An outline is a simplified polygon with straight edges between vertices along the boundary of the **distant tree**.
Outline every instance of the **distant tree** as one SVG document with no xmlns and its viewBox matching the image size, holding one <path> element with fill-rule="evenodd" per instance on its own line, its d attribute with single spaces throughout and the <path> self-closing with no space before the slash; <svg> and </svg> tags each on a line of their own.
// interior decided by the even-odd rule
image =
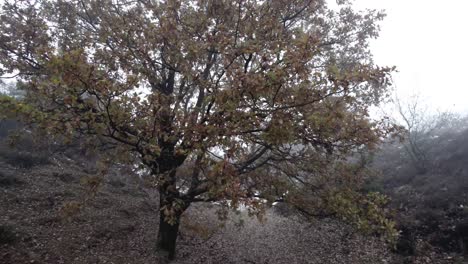
<svg viewBox="0 0 468 264">
<path fill-rule="evenodd" d="M 8 82 L 10 83 L 2 82 L 0 79 L 0 95 L 5 95 L 19 99 L 23 98 L 24 96 L 24 92 L 20 90 L 16 87 L 16 83 Z"/>
<path fill-rule="evenodd" d="M 18 129 L 19 125 L 17 121 L 12 118 L 12 113 L 9 113 L 9 111 L 3 111 L 0 115 L 0 139 L 7 137 L 10 133 L 16 129 Z M 14 83 L 9 83 L 3 82 L 0 78 L 0 97 L 5 96 L 11 97 L 19 99 L 25 95 L 17 89 Z"/>
<path fill-rule="evenodd" d="M 113 143 L 117 149 L 115 158 L 137 158 L 152 174 L 160 194 L 160 222 L 157 247 L 173 259 L 181 214 L 194 202 L 220 200 L 233 207 L 242 202 L 256 209 L 258 193 L 265 196 L 284 195 L 289 188 L 315 176 L 322 168 L 342 159 L 359 147 L 373 148 L 388 130 L 383 123 L 371 121 L 367 110 L 386 96 L 391 68 L 374 66 L 367 42 L 378 35 L 377 22 L 384 16 L 374 11 L 355 12 L 347 1 L 339 1 L 338 11 L 332 11 L 322 0 L 278 0 L 268 1 L 246 0 L 185 0 L 139 0 L 9 1 L 3 2 L 0 17 L 0 71 L 2 75 L 15 74 L 27 96 L 23 103 L 3 97 L 0 107 L 22 113 L 52 134 L 67 136 L 85 135 L 89 143 Z M 290 167 L 295 169 L 299 174 L 288 173 Z"/>
<path fill-rule="evenodd" d="M 425 173 L 429 168 L 431 163 L 430 148 L 436 138 L 449 131 L 460 129 L 461 119 L 457 114 L 449 111 L 438 111 L 430 107 L 422 101 L 420 93 L 414 93 L 404 100 L 396 96 L 394 102 L 400 122 L 407 131 L 404 145 L 404 149 L 410 161 L 417 170 L 421 173 Z"/>
</svg>

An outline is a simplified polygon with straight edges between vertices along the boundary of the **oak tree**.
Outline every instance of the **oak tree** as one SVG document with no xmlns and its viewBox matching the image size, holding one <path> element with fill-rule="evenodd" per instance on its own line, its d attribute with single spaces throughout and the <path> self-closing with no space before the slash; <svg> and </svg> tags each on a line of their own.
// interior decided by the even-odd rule
<svg viewBox="0 0 468 264">
<path fill-rule="evenodd" d="M 64 0 L 11 1 L 7 0 L 2 5 L 0 16 L 0 74 L 5 77 L 15 77 L 28 97 L 19 107 L 13 100 L 2 98 L 3 108 L 15 108 L 27 112 L 30 119 L 52 134 L 66 136 L 85 135 L 89 142 L 111 144 L 118 148 L 119 157 L 134 157 L 150 171 L 156 181 L 160 196 L 160 222 L 157 246 L 173 259 L 181 214 L 194 202 L 221 200 L 234 207 L 242 202 L 255 208 L 258 201 L 254 196 L 277 197 L 286 194 L 288 189 L 306 183 L 332 161 L 342 159 L 357 149 L 375 146 L 387 128 L 369 118 L 369 107 L 379 103 L 386 95 L 392 68 L 375 66 L 368 48 L 369 40 L 378 36 L 378 21 L 384 17 L 382 13 L 370 10 L 355 12 L 348 1 L 339 1 L 333 9 L 323 0 Z"/>
</svg>

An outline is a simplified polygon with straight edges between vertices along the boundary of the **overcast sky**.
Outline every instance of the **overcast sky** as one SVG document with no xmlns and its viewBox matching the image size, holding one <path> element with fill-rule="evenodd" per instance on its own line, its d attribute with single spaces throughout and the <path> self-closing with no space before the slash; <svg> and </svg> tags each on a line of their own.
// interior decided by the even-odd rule
<svg viewBox="0 0 468 264">
<path fill-rule="evenodd" d="M 355 7 L 359 9 L 369 8 L 374 9 L 386 9 L 387 16 L 381 24 L 381 33 L 380 38 L 372 42 L 371 48 L 376 62 L 381 65 L 396 66 L 399 72 L 394 74 L 394 83 L 400 94 L 409 94 L 415 91 L 419 91 L 429 104 L 442 110 L 468 111 L 468 0 L 448 0 L 444 1 L 428 0 L 355 0 Z"/>
<path fill-rule="evenodd" d="M 373 41 L 371 47 L 375 60 L 379 65 L 392 66 L 397 66 L 398 72 L 394 74 L 394 82 L 397 89 L 402 96 L 419 91 L 423 97 L 433 106 L 442 110 L 450 109 L 458 111 L 468 111 L 468 0 L 354 0 L 356 9 L 384 9 L 388 15 L 381 24 L 381 35 L 377 40 Z"/>
</svg>

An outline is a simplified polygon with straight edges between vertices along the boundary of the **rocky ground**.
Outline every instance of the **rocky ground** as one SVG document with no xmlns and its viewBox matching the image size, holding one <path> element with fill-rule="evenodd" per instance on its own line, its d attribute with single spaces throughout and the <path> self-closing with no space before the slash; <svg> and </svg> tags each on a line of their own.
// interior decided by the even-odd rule
<svg viewBox="0 0 468 264">
<path fill-rule="evenodd" d="M 92 172 L 69 159 L 50 158 L 49 162 L 28 168 L 19 168 L 0 159 L 0 263 L 161 263 L 155 248 L 158 219 L 157 193 L 140 182 L 138 177 L 129 177 L 124 173 L 115 171 L 105 178 L 95 197 L 90 194 L 86 179 L 92 179 Z M 182 224 L 175 263 L 352 263 L 404 263 L 404 258 L 394 254 L 377 238 L 361 236 L 345 225 L 329 218 L 307 223 L 295 216 L 284 217 L 271 209 L 267 214 L 266 222 L 260 223 L 256 218 L 249 218 L 246 213 L 232 214 L 226 222 L 220 222 L 216 216 L 216 205 L 198 203 L 186 212 Z M 455 263 L 453 259 L 437 256 L 406 263 Z M 85 206 L 79 207 L 77 202 L 83 202 Z"/>
</svg>

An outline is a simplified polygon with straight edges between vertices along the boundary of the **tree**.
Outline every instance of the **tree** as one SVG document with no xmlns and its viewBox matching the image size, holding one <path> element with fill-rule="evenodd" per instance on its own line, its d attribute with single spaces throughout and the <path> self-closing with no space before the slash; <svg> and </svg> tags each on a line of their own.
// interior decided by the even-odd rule
<svg viewBox="0 0 468 264">
<path fill-rule="evenodd" d="M 0 80 L 0 95 L 6 95 L 15 98 L 21 98 L 24 96 L 23 91 L 17 89 L 15 83 L 5 83 Z"/>
<path fill-rule="evenodd" d="M 435 144 L 434 140 L 443 134 L 449 132 L 453 132 L 462 127 L 460 117 L 456 114 L 449 111 L 435 111 L 430 109 L 428 105 L 423 102 L 419 93 L 414 93 L 405 100 L 400 99 L 398 96 L 395 96 L 394 103 L 396 107 L 397 114 L 406 131 L 406 140 L 404 143 L 404 150 L 408 157 L 412 165 L 416 168 L 419 173 L 426 173 L 433 161 L 430 155 L 430 147 Z"/>
<path fill-rule="evenodd" d="M 313 170 L 343 157 L 358 148 L 375 146 L 386 129 L 381 123 L 370 120 L 367 109 L 385 97 L 392 68 L 375 66 L 368 48 L 368 40 L 378 36 L 378 22 L 384 15 L 376 11 L 354 12 L 349 1 L 339 1 L 337 11 L 332 11 L 323 0 L 276 0 L 268 1 L 246 0 L 185 0 L 135 0 L 77 0 L 71 1 L 40 0 L 36 1 L 4 1 L 0 17 L 0 71 L 3 76 L 15 76 L 27 94 L 26 103 L 31 107 L 19 107 L 33 121 L 52 134 L 70 136 L 85 135 L 88 142 L 95 144 L 102 142 L 115 146 L 120 158 L 135 158 L 150 171 L 156 181 L 160 196 L 160 222 L 157 246 L 173 258 L 181 214 L 194 202 L 220 200 L 234 207 L 241 203 L 256 205 L 255 196 L 283 195 L 287 189 L 314 175 Z M 3 99 L 3 108 L 15 108 L 15 101 Z M 300 177 L 286 172 L 290 167 L 303 172 Z"/>
</svg>

